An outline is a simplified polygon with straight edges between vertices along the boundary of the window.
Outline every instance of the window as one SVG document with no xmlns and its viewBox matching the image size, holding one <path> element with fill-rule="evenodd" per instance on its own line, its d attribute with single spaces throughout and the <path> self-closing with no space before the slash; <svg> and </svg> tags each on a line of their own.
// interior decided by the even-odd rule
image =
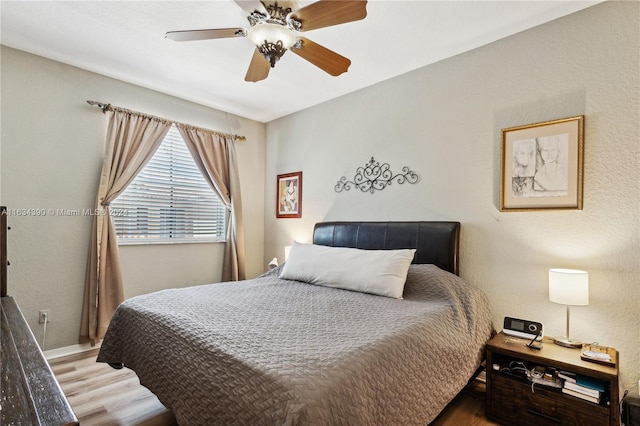
<svg viewBox="0 0 640 426">
<path fill-rule="evenodd" d="M 178 130 L 173 125 L 153 157 L 120 196 L 111 203 L 112 217 L 115 226 L 119 244 L 195 242 L 225 241 L 225 235 L 227 211 L 223 203 L 202 176 Z"/>
</svg>

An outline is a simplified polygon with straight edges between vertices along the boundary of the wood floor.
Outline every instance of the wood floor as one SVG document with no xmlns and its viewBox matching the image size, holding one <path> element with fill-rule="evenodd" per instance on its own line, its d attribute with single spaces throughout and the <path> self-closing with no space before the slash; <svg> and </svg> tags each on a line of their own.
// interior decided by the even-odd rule
<svg viewBox="0 0 640 426">
<path fill-rule="evenodd" d="M 128 369 L 116 370 L 105 364 L 96 362 L 97 349 L 82 354 L 51 360 L 50 365 L 82 426 L 172 426 L 177 424 L 171 411 L 166 409 L 151 392 L 141 385 L 135 373 Z M 497 424 L 486 419 L 484 412 L 484 384 L 475 381 L 462 392 L 440 415 L 430 426 L 484 426 Z"/>
<path fill-rule="evenodd" d="M 140 384 L 138 379 L 134 372 L 125 368 L 118 370 L 112 368 L 107 364 L 96 362 L 97 349 L 75 356 L 50 360 L 50 365 L 59 383 L 79 421 L 81 426 L 117 426 L 131 425 L 160 426 L 177 425 L 173 414 L 163 406 L 153 394 Z"/>
</svg>

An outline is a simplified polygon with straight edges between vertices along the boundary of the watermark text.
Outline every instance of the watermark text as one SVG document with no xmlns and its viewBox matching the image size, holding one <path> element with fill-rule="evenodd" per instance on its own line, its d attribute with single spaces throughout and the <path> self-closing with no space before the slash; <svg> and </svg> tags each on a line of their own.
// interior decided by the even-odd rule
<svg viewBox="0 0 640 426">
<path fill-rule="evenodd" d="M 99 216 L 105 216 L 109 215 L 113 217 L 118 216 L 128 216 L 128 209 L 114 209 L 105 207 L 100 209 L 92 209 L 88 208 L 78 209 L 50 208 L 7 208 L 2 214 L 15 217 L 43 217 L 47 216 L 52 217 L 76 217 Z"/>
</svg>

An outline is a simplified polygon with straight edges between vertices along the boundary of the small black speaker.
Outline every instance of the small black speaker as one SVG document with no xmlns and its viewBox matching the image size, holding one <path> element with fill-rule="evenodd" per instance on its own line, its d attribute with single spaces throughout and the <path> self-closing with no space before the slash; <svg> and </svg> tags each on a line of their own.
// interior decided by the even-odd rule
<svg viewBox="0 0 640 426">
<path fill-rule="evenodd" d="M 640 398 L 627 396 L 623 399 L 622 406 L 622 412 L 621 414 L 622 422 L 621 422 L 623 426 L 640 426 Z"/>
</svg>

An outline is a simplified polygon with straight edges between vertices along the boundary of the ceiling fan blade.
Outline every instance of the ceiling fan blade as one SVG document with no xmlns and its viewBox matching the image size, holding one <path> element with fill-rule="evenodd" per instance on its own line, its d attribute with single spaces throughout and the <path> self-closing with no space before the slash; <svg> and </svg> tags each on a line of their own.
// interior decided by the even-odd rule
<svg viewBox="0 0 640 426">
<path fill-rule="evenodd" d="M 243 28 L 224 28 L 222 29 L 209 29 L 197 30 L 175 31 L 167 32 L 165 36 L 167 38 L 176 41 L 189 41 L 238 37 L 243 37 L 245 33 Z"/>
<path fill-rule="evenodd" d="M 264 6 L 261 1 L 257 0 L 234 0 L 236 4 L 242 8 L 247 14 L 251 14 L 252 12 L 257 11 L 264 14 L 267 12 Z"/>
<path fill-rule="evenodd" d="M 307 31 L 364 19 L 367 15 L 366 6 L 367 0 L 320 0 L 292 13 L 292 17 L 302 23 L 300 31 Z"/>
<path fill-rule="evenodd" d="M 244 81 L 255 82 L 265 79 L 268 75 L 270 70 L 270 64 L 264 57 L 256 47 Z"/>
<path fill-rule="evenodd" d="M 301 47 L 299 48 L 291 49 L 292 52 L 300 56 L 326 72 L 333 76 L 337 76 L 347 71 L 351 63 L 349 59 L 338 54 L 326 48 L 303 37 L 300 37 L 301 43 Z"/>
</svg>

